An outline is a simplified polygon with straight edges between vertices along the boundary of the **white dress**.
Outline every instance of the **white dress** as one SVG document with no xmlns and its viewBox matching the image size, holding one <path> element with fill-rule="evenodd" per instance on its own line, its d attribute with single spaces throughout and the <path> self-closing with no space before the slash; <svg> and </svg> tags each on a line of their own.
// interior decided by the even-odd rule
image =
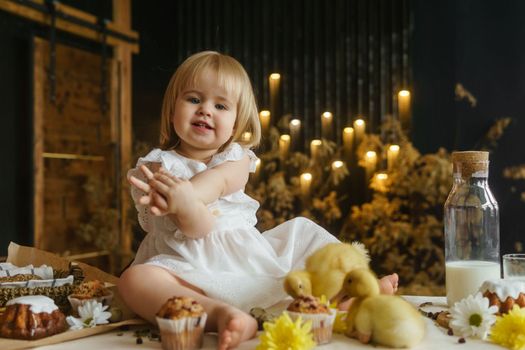
<svg viewBox="0 0 525 350">
<path fill-rule="evenodd" d="M 150 214 L 147 207 L 139 204 L 138 199 L 145 193 L 132 187 L 132 196 L 135 202 L 141 227 L 148 233 L 140 245 L 133 264 L 145 263 L 160 266 L 173 272 L 176 276 L 201 289 L 211 298 L 218 299 L 246 311 L 256 306 L 265 308 L 274 305 L 286 297 L 283 287 L 283 279 L 289 271 L 303 268 L 306 257 L 319 248 L 330 242 L 339 241 L 323 228 L 306 218 L 295 218 L 261 234 L 256 228 L 256 212 L 260 204 L 240 190 L 234 193 L 220 198 L 207 207 L 216 218 L 214 230 L 204 237 L 199 239 L 187 238 L 167 216 L 158 217 Z M 150 162 L 161 162 L 163 167 L 172 174 L 183 179 L 189 179 L 198 173 L 227 161 L 241 160 L 247 153 L 251 160 L 251 172 L 255 171 L 255 163 L 257 158 L 251 150 L 245 149 L 236 143 L 232 143 L 224 151 L 213 156 L 208 164 L 183 157 L 174 151 L 165 151 L 155 149 L 137 162 L 137 168 L 131 169 L 128 174 L 144 179 L 138 167 L 142 164 Z"/>
</svg>

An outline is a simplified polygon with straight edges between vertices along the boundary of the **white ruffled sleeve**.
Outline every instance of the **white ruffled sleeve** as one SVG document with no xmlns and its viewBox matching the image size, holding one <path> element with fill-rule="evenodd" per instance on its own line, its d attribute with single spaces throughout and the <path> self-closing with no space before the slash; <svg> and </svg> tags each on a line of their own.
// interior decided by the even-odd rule
<svg viewBox="0 0 525 350">
<path fill-rule="evenodd" d="M 193 174 L 189 170 L 187 166 L 177 157 L 169 151 L 163 151 L 159 149 L 154 149 L 144 157 L 139 158 L 136 167 L 128 171 L 127 176 L 128 179 L 133 176 L 147 183 L 147 180 L 145 176 L 139 168 L 142 165 L 147 165 L 151 170 L 155 171 L 161 166 L 168 170 L 172 174 L 180 178 L 187 179 L 191 178 Z M 155 225 L 154 221 L 159 219 L 159 218 L 150 213 L 148 206 L 139 203 L 139 199 L 147 193 L 131 185 L 131 195 L 138 213 L 138 220 L 140 225 L 145 232 L 150 232 L 154 229 Z"/>
<path fill-rule="evenodd" d="M 223 152 L 216 154 L 208 164 L 208 168 L 212 168 L 226 161 L 235 161 L 240 160 L 246 155 L 248 155 L 250 159 L 250 167 L 249 171 L 253 173 L 256 169 L 256 163 L 258 158 L 253 151 L 247 148 L 244 148 L 237 143 L 231 143 Z"/>
</svg>

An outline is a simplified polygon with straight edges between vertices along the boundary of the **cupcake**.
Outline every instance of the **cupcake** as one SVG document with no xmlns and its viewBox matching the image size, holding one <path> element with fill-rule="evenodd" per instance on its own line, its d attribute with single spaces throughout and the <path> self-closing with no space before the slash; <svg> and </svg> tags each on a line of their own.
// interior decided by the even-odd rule
<svg viewBox="0 0 525 350">
<path fill-rule="evenodd" d="M 201 305 L 196 301 L 189 297 L 173 297 L 166 302 L 157 313 L 156 318 L 161 334 L 162 346 L 164 350 L 180 350 L 197 349 L 201 347 L 202 343 L 207 315 Z"/>
<path fill-rule="evenodd" d="M 79 307 L 83 305 L 86 301 L 90 300 L 94 300 L 104 305 L 110 306 L 113 298 L 113 292 L 106 288 L 103 282 L 96 280 L 91 281 L 83 282 L 74 289 L 72 294 L 67 297 L 73 309 L 73 313 L 77 313 Z"/>
<path fill-rule="evenodd" d="M 333 325 L 335 318 L 335 312 L 331 311 L 328 306 L 320 302 L 319 299 L 313 296 L 301 296 L 297 298 L 288 306 L 287 311 L 291 318 L 295 320 L 299 317 L 301 317 L 303 321 L 312 321 L 312 330 L 314 339 L 318 345 L 328 343 L 331 341 Z"/>
</svg>

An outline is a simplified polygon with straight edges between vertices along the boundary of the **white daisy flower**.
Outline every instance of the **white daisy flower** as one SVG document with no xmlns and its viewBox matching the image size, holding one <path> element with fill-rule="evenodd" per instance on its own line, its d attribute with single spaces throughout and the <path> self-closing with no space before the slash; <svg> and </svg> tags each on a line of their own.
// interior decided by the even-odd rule
<svg viewBox="0 0 525 350">
<path fill-rule="evenodd" d="M 70 326 L 70 329 L 76 330 L 84 328 L 88 328 L 93 327 L 100 324 L 106 324 L 110 321 L 107 320 L 111 317 L 111 312 L 105 311 L 108 307 L 107 305 L 105 306 L 95 300 L 88 300 L 82 305 L 78 307 L 79 318 L 69 316 L 65 319 Z"/>
<path fill-rule="evenodd" d="M 79 330 L 84 328 L 84 324 L 82 320 L 80 318 L 76 318 L 72 316 L 68 316 L 67 315 L 66 320 L 69 325 L 71 330 Z"/>
<path fill-rule="evenodd" d="M 489 302 L 488 298 L 483 297 L 481 293 L 478 293 L 474 296 L 471 295 L 464 299 L 455 303 L 450 311 L 451 315 L 450 327 L 451 327 L 455 335 L 465 337 L 477 337 L 481 339 L 485 339 L 491 327 L 494 323 L 496 319 L 494 313 L 498 310 L 497 306 L 489 306 Z"/>
</svg>

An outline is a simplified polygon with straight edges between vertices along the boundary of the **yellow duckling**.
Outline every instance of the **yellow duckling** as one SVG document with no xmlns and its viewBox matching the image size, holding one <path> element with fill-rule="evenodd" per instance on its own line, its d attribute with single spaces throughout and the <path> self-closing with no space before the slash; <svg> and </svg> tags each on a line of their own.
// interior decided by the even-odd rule
<svg viewBox="0 0 525 350">
<path fill-rule="evenodd" d="M 351 244 L 343 243 L 330 243 L 319 249 L 307 258 L 305 265 L 305 270 L 298 270 L 290 272 L 286 277 L 284 281 L 284 288 L 287 293 L 295 298 L 302 295 L 313 295 L 319 297 L 323 295 L 330 299 L 337 295 L 341 289 L 346 274 L 350 271 L 357 268 L 367 268 L 370 260 L 368 253 L 363 244 L 356 242 Z"/>
<path fill-rule="evenodd" d="M 381 295 L 377 278 L 369 269 L 356 269 L 347 274 L 343 284 L 343 289 L 345 293 L 355 298 L 349 309 L 347 317 L 347 335 L 356 338 L 364 343 L 371 342 L 389 347 L 400 348 L 409 348 L 419 343 L 425 335 L 425 322 L 423 318 L 415 308 L 400 297 L 391 295 Z"/>
<path fill-rule="evenodd" d="M 298 270 L 289 272 L 287 275 L 284 282 L 284 288 L 287 294 L 293 297 L 294 299 L 300 296 L 312 295 L 312 290 L 311 279 L 310 275 L 307 271 L 303 270 Z"/>
</svg>

